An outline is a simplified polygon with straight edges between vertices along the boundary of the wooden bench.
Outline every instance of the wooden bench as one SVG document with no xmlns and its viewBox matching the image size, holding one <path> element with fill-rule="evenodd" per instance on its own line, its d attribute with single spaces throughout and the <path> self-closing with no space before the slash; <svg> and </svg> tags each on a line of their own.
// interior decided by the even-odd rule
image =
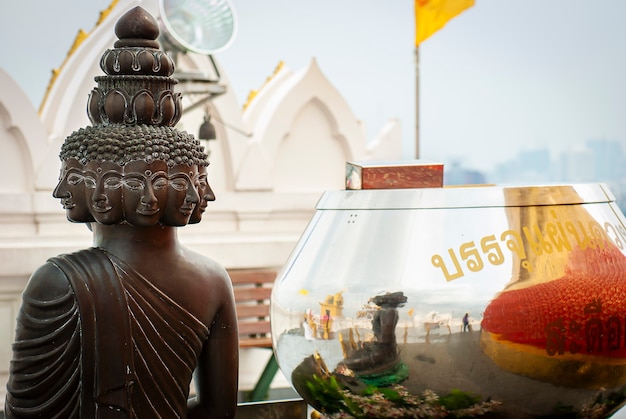
<svg viewBox="0 0 626 419">
<path fill-rule="evenodd" d="M 239 348 L 251 348 L 256 347 L 272 349 L 272 341 L 270 323 L 270 299 L 273 285 L 277 273 L 274 269 L 237 269 L 227 270 L 232 281 L 238 319 L 239 337 Z M 254 401 L 265 400 L 271 383 L 278 370 L 278 366 L 272 350 L 271 356 L 254 388 L 246 397 L 246 401 Z"/>
</svg>

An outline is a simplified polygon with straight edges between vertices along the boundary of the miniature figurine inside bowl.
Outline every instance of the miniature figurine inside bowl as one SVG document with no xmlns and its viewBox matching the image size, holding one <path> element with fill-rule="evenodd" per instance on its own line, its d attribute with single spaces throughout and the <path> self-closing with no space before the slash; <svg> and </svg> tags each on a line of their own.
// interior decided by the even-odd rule
<svg viewBox="0 0 626 419">
<path fill-rule="evenodd" d="M 626 220 L 605 185 L 599 184 L 506 187 L 481 187 L 338 191 L 325 192 L 310 223 L 276 281 L 272 295 L 271 312 L 274 349 L 279 366 L 305 401 L 327 418 L 391 417 L 398 418 L 437 417 L 475 417 L 524 418 L 547 417 L 602 418 L 611 416 L 626 403 Z"/>
</svg>

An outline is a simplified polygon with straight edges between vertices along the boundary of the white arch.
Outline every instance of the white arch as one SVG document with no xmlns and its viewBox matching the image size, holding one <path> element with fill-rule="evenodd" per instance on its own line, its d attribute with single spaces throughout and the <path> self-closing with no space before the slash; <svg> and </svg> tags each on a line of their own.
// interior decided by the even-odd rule
<svg viewBox="0 0 626 419">
<path fill-rule="evenodd" d="M 252 143 L 237 178 L 237 189 L 252 189 L 257 188 L 287 190 L 302 189 L 301 177 L 293 178 L 293 170 L 306 164 L 308 170 L 301 176 L 319 180 L 315 184 L 307 181 L 305 189 L 313 190 L 336 189 L 343 185 L 345 162 L 349 160 L 359 160 L 365 158 L 365 136 L 361 125 L 344 99 L 321 71 L 315 59 L 312 59 L 308 67 L 294 74 L 284 67 L 258 95 L 244 114 L 244 119 L 253 130 Z M 295 181 L 288 186 L 283 176 L 291 177 Z M 264 167 L 270 172 L 265 174 L 257 172 Z M 259 179 L 265 179 L 266 185 L 260 185 Z M 317 160 L 324 164 L 309 164 Z M 297 141 L 298 147 L 293 147 L 293 141 Z M 333 162 L 323 161 L 332 158 Z M 258 162 L 263 162 L 261 167 Z"/>
<path fill-rule="evenodd" d="M 0 192 L 31 192 L 35 190 L 35 169 L 46 156 L 45 151 L 47 144 L 47 136 L 35 109 L 26 95 L 13 79 L 5 71 L 0 68 L 0 139 L 2 146 L 2 153 L 0 153 L 0 164 L 7 175 L 0 177 Z M 55 178 L 59 176 L 57 171 Z"/>
</svg>

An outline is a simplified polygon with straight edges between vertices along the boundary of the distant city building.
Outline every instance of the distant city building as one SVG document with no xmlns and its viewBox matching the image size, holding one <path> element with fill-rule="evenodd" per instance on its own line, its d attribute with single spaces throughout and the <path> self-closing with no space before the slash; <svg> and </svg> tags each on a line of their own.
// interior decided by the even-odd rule
<svg viewBox="0 0 626 419">
<path fill-rule="evenodd" d="M 444 185 L 468 185 L 483 184 L 487 183 L 483 173 L 475 170 L 466 169 L 462 168 L 460 162 L 453 162 L 451 169 L 444 169 Z"/>
<path fill-rule="evenodd" d="M 621 145 L 618 141 L 604 140 L 587 140 L 586 147 L 592 152 L 592 156 L 594 168 L 594 174 L 597 179 L 618 179 L 626 176 L 626 150 L 622 149 Z"/>
<path fill-rule="evenodd" d="M 493 173 L 489 177 L 491 182 L 501 184 L 540 183 L 553 182 L 556 171 L 549 152 L 547 149 L 538 149 L 536 150 L 523 150 L 514 158 L 498 165 Z"/>
<path fill-rule="evenodd" d="M 587 141 L 582 145 L 578 145 L 560 153 L 557 158 L 553 158 L 547 149 L 525 150 L 521 152 L 514 158 L 497 165 L 494 171 L 486 176 L 489 182 L 499 184 L 535 184 L 559 182 L 575 183 L 598 182 L 605 183 L 616 197 L 616 201 L 622 212 L 626 212 L 626 152 L 618 140 L 593 139 Z"/>
<path fill-rule="evenodd" d="M 572 149 L 561 153 L 558 162 L 558 174 L 556 178 L 557 181 L 572 182 L 588 182 L 596 180 L 594 175 L 595 173 L 595 164 L 592 151 L 583 147 L 575 147 Z"/>
</svg>

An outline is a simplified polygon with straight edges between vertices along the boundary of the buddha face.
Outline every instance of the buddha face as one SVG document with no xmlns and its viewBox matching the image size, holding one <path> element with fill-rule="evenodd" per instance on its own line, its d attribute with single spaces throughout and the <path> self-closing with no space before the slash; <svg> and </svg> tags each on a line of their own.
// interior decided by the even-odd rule
<svg viewBox="0 0 626 419">
<path fill-rule="evenodd" d="M 215 196 L 208 182 L 207 177 L 207 166 L 200 166 L 198 169 L 198 178 L 196 184 L 197 190 L 200 200 L 194 209 L 189 221 L 190 224 L 197 223 L 201 222 L 202 215 L 205 211 L 207 207 L 208 201 L 215 201 Z"/>
<path fill-rule="evenodd" d="M 121 166 L 111 162 L 100 162 L 92 161 L 86 164 L 85 171 L 84 182 L 91 213 L 94 219 L 99 223 L 107 225 L 116 224 L 120 222 L 124 219 L 124 209 L 122 199 L 122 181 L 123 175 Z"/>
<path fill-rule="evenodd" d="M 131 161 L 124 166 L 124 174 L 123 187 L 125 220 L 129 223 L 136 226 L 144 227 L 156 225 L 160 220 L 167 201 L 168 193 L 168 176 L 166 163 L 162 161 L 155 161 L 150 163 L 141 160 L 137 161 Z"/>
<path fill-rule="evenodd" d="M 183 164 L 170 168 L 169 173 L 167 204 L 163 216 L 161 220 L 164 225 L 173 226 L 183 226 L 187 224 L 195 207 L 198 203 L 200 198 L 198 194 L 197 187 L 194 183 L 194 179 L 197 179 L 198 174 L 198 170 L 197 166 L 190 166 Z"/>
<path fill-rule="evenodd" d="M 53 192 L 53 197 L 61 199 L 61 203 L 66 212 L 67 220 L 74 222 L 90 222 L 94 221 L 89 210 L 89 206 L 86 197 L 84 182 L 84 166 L 75 159 L 71 158 L 63 162 L 62 164 L 59 182 Z"/>
</svg>

